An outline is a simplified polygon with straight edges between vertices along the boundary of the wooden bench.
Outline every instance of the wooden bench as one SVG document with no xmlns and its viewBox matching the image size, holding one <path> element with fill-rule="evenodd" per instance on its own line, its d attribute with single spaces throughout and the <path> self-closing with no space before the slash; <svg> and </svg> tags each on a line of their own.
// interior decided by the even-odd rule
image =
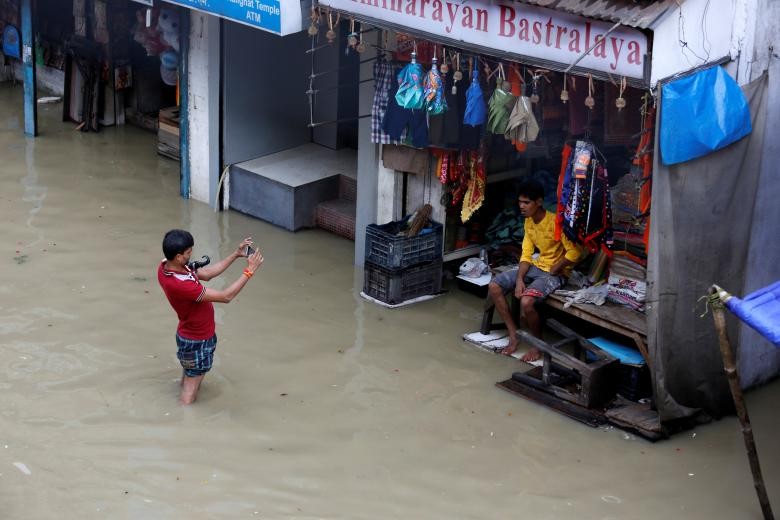
<svg viewBox="0 0 780 520">
<path fill-rule="evenodd" d="M 631 339 L 649 366 L 650 362 L 647 346 L 647 322 L 644 314 L 620 305 L 607 302 L 603 305 L 599 306 L 591 304 L 573 304 L 567 308 L 563 307 L 567 301 L 565 297 L 552 294 L 544 300 L 542 305 L 560 311 Z M 493 324 L 494 306 L 489 294 L 486 300 L 480 332 L 488 335 L 493 329 L 506 328 L 503 323 Z M 510 295 L 510 308 L 513 316 L 519 316 L 519 304 L 514 296 Z"/>
</svg>

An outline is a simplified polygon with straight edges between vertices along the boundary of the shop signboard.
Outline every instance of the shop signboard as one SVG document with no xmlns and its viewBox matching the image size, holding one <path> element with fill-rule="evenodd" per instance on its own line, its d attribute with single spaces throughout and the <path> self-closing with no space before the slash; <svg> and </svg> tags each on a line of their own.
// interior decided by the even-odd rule
<svg viewBox="0 0 780 520">
<path fill-rule="evenodd" d="M 648 51 L 648 39 L 642 31 L 621 25 L 607 35 L 613 24 L 553 10 L 505 0 L 473 0 L 466 2 L 459 0 L 320 0 L 319 4 L 350 13 L 369 22 L 384 23 L 400 30 L 406 29 L 433 40 L 462 42 L 469 45 L 520 57 L 527 57 L 567 65 L 573 62 L 592 46 L 593 50 L 576 65 L 580 68 L 641 80 L 645 79 L 645 62 Z"/>
<path fill-rule="evenodd" d="M 166 0 L 166 2 L 202 11 L 283 36 L 302 31 L 302 23 L 301 6 L 299 0 Z"/>
</svg>

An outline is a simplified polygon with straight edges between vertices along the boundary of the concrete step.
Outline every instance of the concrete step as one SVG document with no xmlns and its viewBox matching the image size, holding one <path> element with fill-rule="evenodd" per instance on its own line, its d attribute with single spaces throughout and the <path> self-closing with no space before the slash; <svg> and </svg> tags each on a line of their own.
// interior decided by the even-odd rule
<svg viewBox="0 0 780 520">
<path fill-rule="evenodd" d="M 341 174 L 339 181 L 339 198 L 349 201 L 355 202 L 356 200 L 357 181 L 356 178 Z"/>
<path fill-rule="evenodd" d="M 322 202 L 317 205 L 315 211 L 315 222 L 316 226 L 338 235 L 354 241 L 355 235 L 355 227 L 356 205 L 355 201 L 340 198 Z"/>
</svg>

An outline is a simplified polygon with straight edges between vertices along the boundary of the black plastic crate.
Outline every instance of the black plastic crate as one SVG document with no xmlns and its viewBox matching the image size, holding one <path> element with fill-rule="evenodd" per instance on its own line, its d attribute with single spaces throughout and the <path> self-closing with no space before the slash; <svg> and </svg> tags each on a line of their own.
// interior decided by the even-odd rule
<svg viewBox="0 0 780 520">
<path fill-rule="evenodd" d="M 441 291 L 442 279 L 442 262 L 438 261 L 423 265 L 415 266 L 400 270 L 391 270 L 369 262 L 364 264 L 364 293 L 380 301 L 390 304 L 397 304 L 417 297 L 436 294 Z"/>
<path fill-rule="evenodd" d="M 399 236 L 398 232 L 402 229 L 408 219 L 381 225 L 369 224 L 366 229 L 365 252 L 365 260 L 378 266 L 393 270 L 402 269 L 412 266 L 442 259 L 443 228 L 441 224 L 431 221 L 418 235 L 411 237 Z"/>
</svg>

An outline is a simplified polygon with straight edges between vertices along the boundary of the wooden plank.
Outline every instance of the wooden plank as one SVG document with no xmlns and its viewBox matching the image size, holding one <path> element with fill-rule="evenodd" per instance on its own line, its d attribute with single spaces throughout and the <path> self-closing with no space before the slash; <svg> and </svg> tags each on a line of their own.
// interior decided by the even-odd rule
<svg viewBox="0 0 780 520">
<path fill-rule="evenodd" d="M 552 294 L 545 300 L 546 304 L 556 309 L 593 323 L 613 331 L 630 337 L 635 333 L 647 337 L 647 324 L 645 315 L 622 306 L 606 303 L 602 306 L 574 304 L 567 308 L 563 308 L 566 301 L 564 297 Z"/>
<path fill-rule="evenodd" d="M 509 379 L 505 381 L 497 382 L 496 386 L 513 394 L 530 400 L 548 407 L 566 416 L 592 427 L 597 427 L 606 423 L 603 413 L 595 410 L 590 410 L 569 402 L 560 399 L 521 383 L 513 379 Z"/>
</svg>

